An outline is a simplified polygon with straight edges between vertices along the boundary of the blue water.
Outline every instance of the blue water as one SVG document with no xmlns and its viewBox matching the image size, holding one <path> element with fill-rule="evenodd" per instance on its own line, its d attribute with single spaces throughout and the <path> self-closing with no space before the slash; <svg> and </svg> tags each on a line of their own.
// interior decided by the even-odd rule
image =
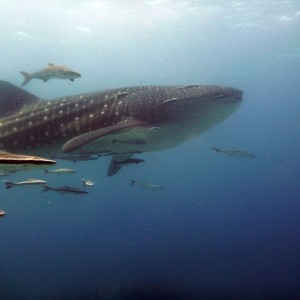
<svg viewBox="0 0 300 300">
<path fill-rule="evenodd" d="M 236 113 L 204 134 L 180 146 L 162 152 L 139 154 L 137 158 L 146 159 L 143 164 L 125 167 L 113 178 L 105 177 L 110 157 L 88 162 L 60 162 L 60 167 L 75 168 L 80 174 L 61 176 L 47 175 L 52 184 L 80 185 L 80 177 L 86 177 L 97 183 L 86 196 L 61 195 L 53 193 L 41 193 L 39 188 L 15 188 L 8 190 L 0 186 L 0 209 L 6 210 L 6 216 L 0 219 L 0 300 L 31 299 L 273 299 L 297 299 L 300 295 L 300 170 L 299 166 L 300 134 L 299 124 L 300 110 L 300 1 L 167 1 L 22 1 L 12 0 L 1 4 L 0 19 L 0 78 L 19 86 L 23 80 L 19 70 L 33 72 L 46 66 L 49 62 L 68 66 L 83 75 L 74 82 L 59 80 L 32 80 L 24 89 L 45 99 L 111 88 L 140 85 L 220 84 L 236 87 L 244 91 L 244 101 Z M 255 154 L 255 160 L 240 159 L 212 153 L 211 146 L 223 148 L 237 147 Z M 15 181 L 31 178 L 46 178 L 41 170 L 17 173 L 6 178 Z M 129 185 L 131 179 L 158 184 L 164 187 L 156 192 Z"/>
</svg>

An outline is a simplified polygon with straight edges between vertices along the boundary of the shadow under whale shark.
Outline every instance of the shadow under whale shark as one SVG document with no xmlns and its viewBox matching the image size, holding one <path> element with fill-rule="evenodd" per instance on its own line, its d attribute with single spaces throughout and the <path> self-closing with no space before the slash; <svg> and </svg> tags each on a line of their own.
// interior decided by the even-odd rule
<svg viewBox="0 0 300 300">
<path fill-rule="evenodd" d="M 132 155 L 136 153 L 158 151 L 170 148 L 180 144 L 204 132 L 229 116 L 239 107 L 242 99 L 243 92 L 235 88 L 213 85 L 165 86 L 142 86 L 121 88 L 69 96 L 51 100 L 44 100 L 16 86 L 4 81 L 0 81 L 0 148 L 15 153 L 27 153 L 49 157 L 57 155 L 84 154 L 89 153 L 93 154 L 112 155 L 112 159 L 107 174 L 111 176 L 118 172 L 125 162 L 129 162 Z"/>
</svg>

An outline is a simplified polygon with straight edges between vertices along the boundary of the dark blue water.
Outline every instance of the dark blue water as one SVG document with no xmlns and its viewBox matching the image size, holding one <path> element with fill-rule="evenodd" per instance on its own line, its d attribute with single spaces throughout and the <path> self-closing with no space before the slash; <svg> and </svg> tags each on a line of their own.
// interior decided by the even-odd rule
<svg viewBox="0 0 300 300">
<path fill-rule="evenodd" d="M 180 1 L 113 1 L 12 1 L 1 4 L 0 33 L 1 50 L 0 63 L 0 79 L 19 85 L 23 82 L 19 71 L 35 71 L 44 67 L 50 62 L 65 65 L 81 73 L 82 77 L 74 82 L 59 80 L 42 81 L 32 80 L 25 89 L 45 99 L 103 89 L 140 85 L 219 84 L 236 87 L 244 90 L 244 100 L 239 110 L 223 122 L 200 136 L 182 145 L 162 152 L 140 154 L 137 158 L 146 159 L 143 164 L 125 167 L 113 178 L 105 177 L 110 157 L 104 157 L 96 161 L 76 163 L 60 162 L 60 167 L 75 168 L 80 174 L 61 176 L 49 175 L 45 177 L 42 170 L 16 173 L 5 179 L 16 181 L 32 178 L 47 178 L 53 185 L 62 183 L 80 186 L 80 178 L 86 177 L 97 183 L 86 196 L 41 193 L 39 188 L 14 188 L 6 191 L 4 183 L 0 190 L 0 209 L 6 210 L 6 216 L 0 219 L 0 283 L 1 299 L 260 299 L 297 299 L 300 295 L 300 202 L 299 167 L 300 137 L 299 121 L 300 113 L 300 4 L 295 1 L 225 1 Z M 226 148 L 236 147 L 254 153 L 256 158 L 252 160 L 213 154 L 211 146 Z M 164 188 L 155 192 L 130 186 L 131 179 L 159 184 Z"/>
</svg>

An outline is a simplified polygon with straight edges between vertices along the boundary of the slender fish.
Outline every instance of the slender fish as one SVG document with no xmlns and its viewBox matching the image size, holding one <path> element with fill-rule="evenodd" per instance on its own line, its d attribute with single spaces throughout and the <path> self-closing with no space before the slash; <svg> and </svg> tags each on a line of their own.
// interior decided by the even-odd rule
<svg viewBox="0 0 300 300">
<path fill-rule="evenodd" d="M 59 169 L 51 170 L 46 169 L 44 170 L 45 174 L 58 174 L 56 175 L 65 174 L 77 173 L 77 171 L 72 169 L 62 168 Z"/>
<path fill-rule="evenodd" d="M 42 185 L 46 184 L 46 181 L 38 179 L 28 179 L 23 181 L 17 182 L 15 182 L 3 180 L 3 181 L 5 184 L 7 189 L 14 187 L 24 187 L 31 186 Z"/>
<path fill-rule="evenodd" d="M 151 191 L 162 189 L 162 186 L 157 185 L 153 184 L 144 183 L 138 182 L 134 180 L 131 180 L 131 185 L 139 186 L 140 187 L 146 189 L 153 190 Z"/>
<path fill-rule="evenodd" d="M 221 149 L 214 147 L 212 147 L 213 151 L 217 154 L 221 154 L 219 153 L 225 154 L 229 156 L 232 156 L 237 158 L 241 158 L 254 159 L 255 157 L 255 155 L 251 153 L 247 152 L 246 151 L 235 148 L 227 149 Z"/>
<path fill-rule="evenodd" d="M 51 187 L 47 185 L 44 185 L 43 187 L 43 191 L 52 191 L 57 192 L 63 194 L 71 193 L 74 194 L 87 194 L 89 193 L 85 190 L 80 189 L 68 186 L 56 187 Z"/>
</svg>

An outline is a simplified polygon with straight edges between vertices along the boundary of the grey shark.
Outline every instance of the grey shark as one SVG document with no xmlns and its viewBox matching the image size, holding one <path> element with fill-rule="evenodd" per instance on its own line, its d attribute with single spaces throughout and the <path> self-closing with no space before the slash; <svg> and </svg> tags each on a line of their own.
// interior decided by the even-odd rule
<svg viewBox="0 0 300 300">
<path fill-rule="evenodd" d="M 72 81 L 76 78 L 82 77 L 81 76 L 81 74 L 70 69 L 70 68 L 63 66 L 56 65 L 49 62 L 48 67 L 33 73 L 30 73 L 22 71 L 19 72 L 24 76 L 24 80 L 21 86 L 23 86 L 27 84 L 30 80 L 34 78 L 43 80 L 45 82 L 49 80 L 50 79 L 68 79 Z"/>
<path fill-rule="evenodd" d="M 90 153 L 113 156 L 107 174 L 111 176 L 118 172 L 124 163 L 136 153 L 159 151 L 179 145 L 204 132 L 228 117 L 238 108 L 241 103 L 243 92 L 235 88 L 212 85 L 168 86 L 147 86 L 127 87 L 65 97 L 49 101 L 43 100 L 32 94 L 5 81 L 0 81 L 0 148 L 22 153 L 26 152 L 47 157 L 65 154 L 73 154 Z"/>
</svg>

